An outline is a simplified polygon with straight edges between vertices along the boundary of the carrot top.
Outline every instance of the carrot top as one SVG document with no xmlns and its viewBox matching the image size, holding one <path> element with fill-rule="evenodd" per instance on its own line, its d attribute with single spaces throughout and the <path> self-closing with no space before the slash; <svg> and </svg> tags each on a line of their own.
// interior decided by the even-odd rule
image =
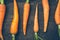
<svg viewBox="0 0 60 40">
<path fill-rule="evenodd" d="M 0 4 L 4 4 L 4 0 L 0 0 Z"/>
<path fill-rule="evenodd" d="M 29 3 L 29 0 L 26 0 L 26 3 Z"/>
</svg>

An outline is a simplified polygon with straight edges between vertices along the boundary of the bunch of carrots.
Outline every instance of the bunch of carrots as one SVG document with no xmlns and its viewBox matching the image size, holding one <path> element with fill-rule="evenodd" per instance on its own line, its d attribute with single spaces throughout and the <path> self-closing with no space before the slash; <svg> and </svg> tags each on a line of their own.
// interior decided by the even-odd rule
<svg viewBox="0 0 60 40">
<path fill-rule="evenodd" d="M 18 12 L 18 8 L 16 0 L 14 0 L 14 14 L 11 25 L 10 30 L 11 35 L 12 33 L 12 40 L 15 40 L 15 35 L 18 31 L 18 25 L 19 17 Z M 23 19 L 23 32 L 25 36 L 26 34 L 27 22 L 28 20 L 30 8 L 29 0 L 26 0 L 26 4 L 25 2 L 24 6 Z M 49 13 L 49 7 L 48 0 L 42 0 L 42 4 L 44 13 L 44 32 L 46 32 L 48 23 Z M 0 38 L 3 40 L 2 31 L 2 26 L 4 18 L 5 12 L 5 8 L 6 8 L 4 4 L 4 0 L 0 0 Z M 38 27 L 38 5 L 36 5 L 36 9 L 34 21 L 34 31 L 36 40 L 38 40 L 38 34 L 37 34 L 39 30 Z M 58 28 L 60 32 L 60 18 L 59 20 L 60 16 L 60 12 L 59 14 L 60 6 L 60 0 L 59 0 L 57 8 L 55 14 L 55 18 L 56 24 L 57 24 L 59 28 Z M 60 33 L 59 31 L 59 35 L 60 37 Z"/>
<path fill-rule="evenodd" d="M 4 0 L 0 0 L 0 40 L 3 40 L 2 31 L 2 27 L 4 19 L 5 13 L 6 5 L 5 7 Z"/>
<path fill-rule="evenodd" d="M 11 25 L 11 29 L 10 32 L 12 34 L 13 40 L 15 36 L 13 35 L 17 33 L 17 28 L 18 28 L 18 8 L 17 8 L 16 0 L 14 0 L 14 17 Z M 23 33 L 24 33 L 24 35 L 26 35 L 27 21 L 28 21 L 28 17 L 29 17 L 29 11 L 30 11 L 30 4 L 29 4 L 29 0 L 26 0 L 26 3 L 24 4 L 24 12 L 23 12 Z M 45 6 L 45 2 L 43 0 L 42 3 L 43 3 L 43 8 L 44 8 L 44 17 L 45 17 L 44 21 L 45 20 L 44 22 L 45 22 L 44 25 L 45 27 L 44 27 L 44 32 L 46 32 L 47 24 L 48 23 L 48 16 L 49 14 L 48 13 L 49 13 L 49 5 L 48 5 L 48 2 L 46 3 L 46 6 Z M 35 32 L 35 38 L 36 38 L 36 40 L 38 39 L 37 31 L 38 32 L 38 19 L 37 18 L 38 18 L 38 14 L 37 13 L 38 13 L 38 8 L 37 7 L 38 5 L 36 6 L 36 14 L 35 14 L 35 18 L 34 18 L 35 20 L 34 20 L 34 32 Z M 45 15 L 45 14 L 47 14 Z M 46 18 L 47 17 L 47 19 Z M 48 9 L 47 9 L 48 8 Z M 47 10 L 46 9 L 47 9 Z M 46 10 L 46 11 L 45 11 Z M 47 16 L 46 16 L 47 15 Z M 45 24 L 46 23 L 46 24 Z"/>
</svg>

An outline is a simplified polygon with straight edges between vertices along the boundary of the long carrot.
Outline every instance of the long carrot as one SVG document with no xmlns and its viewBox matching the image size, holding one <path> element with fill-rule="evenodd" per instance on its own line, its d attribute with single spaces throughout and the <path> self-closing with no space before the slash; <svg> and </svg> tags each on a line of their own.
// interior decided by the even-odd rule
<svg viewBox="0 0 60 40">
<path fill-rule="evenodd" d="M 36 9 L 34 21 L 34 29 L 35 35 L 35 39 L 38 40 L 38 34 L 37 33 L 39 29 L 38 26 L 38 3 L 36 6 Z"/>
<path fill-rule="evenodd" d="M 15 40 L 15 35 L 18 31 L 18 20 L 19 22 L 18 15 L 18 9 L 17 5 L 16 0 L 14 0 L 14 14 L 11 26 L 10 31 L 10 32 L 12 35 L 12 40 Z"/>
<path fill-rule="evenodd" d="M 49 7 L 48 0 L 42 0 L 42 4 L 44 13 L 44 32 L 46 32 L 48 23 L 49 13 Z"/>
<path fill-rule="evenodd" d="M 55 13 L 55 21 L 58 26 L 58 27 L 59 37 L 60 35 L 60 0 L 59 0 Z"/>
<path fill-rule="evenodd" d="M 3 40 L 2 31 L 2 27 L 5 14 L 5 7 L 6 9 L 4 2 L 4 0 L 0 0 L 0 36 L 1 40 Z"/>
<path fill-rule="evenodd" d="M 26 30 L 28 18 L 29 14 L 30 8 L 29 0 L 26 0 L 26 4 L 25 2 L 24 7 L 23 18 L 23 32 L 25 36 L 26 34 Z"/>
</svg>

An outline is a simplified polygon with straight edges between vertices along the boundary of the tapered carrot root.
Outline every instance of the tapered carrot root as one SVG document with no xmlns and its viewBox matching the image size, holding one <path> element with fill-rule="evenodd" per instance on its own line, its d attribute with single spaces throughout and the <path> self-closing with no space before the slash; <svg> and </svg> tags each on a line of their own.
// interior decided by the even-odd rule
<svg viewBox="0 0 60 40">
<path fill-rule="evenodd" d="M 19 22 L 18 15 L 18 9 L 17 5 L 16 0 L 14 0 L 14 14 L 11 25 L 10 32 L 12 35 L 12 40 L 15 40 L 15 35 L 18 31 L 18 20 Z"/>
<path fill-rule="evenodd" d="M 4 22 L 5 10 L 5 5 L 1 4 L 0 5 L 0 36 L 1 40 L 3 40 L 2 30 L 3 20 Z"/>
<path fill-rule="evenodd" d="M 48 0 L 42 0 L 42 4 L 44 13 L 44 32 L 46 32 L 48 23 L 49 13 L 49 7 Z"/>
<path fill-rule="evenodd" d="M 1 2 L 0 7 L 0 36 L 1 40 L 3 40 L 2 30 L 3 20 L 4 22 L 5 11 L 6 7 L 3 3 L 3 0 L 2 1 L 0 0 L 0 4 Z"/>
<path fill-rule="evenodd" d="M 30 3 L 29 5 L 28 0 L 27 1 L 24 5 L 24 9 L 23 16 L 23 32 L 25 36 L 26 34 L 27 23 L 29 15 L 30 7 Z"/>
</svg>

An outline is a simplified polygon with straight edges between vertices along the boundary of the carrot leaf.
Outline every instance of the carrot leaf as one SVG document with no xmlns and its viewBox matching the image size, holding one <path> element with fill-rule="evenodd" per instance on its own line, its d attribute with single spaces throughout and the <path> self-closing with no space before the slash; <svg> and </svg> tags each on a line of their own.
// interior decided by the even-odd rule
<svg viewBox="0 0 60 40">
<path fill-rule="evenodd" d="M 1 4 L 4 4 L 4 0 L 0 0 Z"/>
</svg>

